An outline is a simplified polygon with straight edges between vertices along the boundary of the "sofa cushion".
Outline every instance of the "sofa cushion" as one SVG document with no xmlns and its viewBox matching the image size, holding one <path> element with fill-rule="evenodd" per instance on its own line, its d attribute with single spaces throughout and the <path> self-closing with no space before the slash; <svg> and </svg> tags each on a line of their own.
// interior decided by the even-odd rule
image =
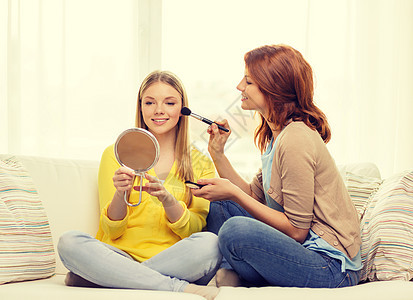
<svg viewBox="0 0 413 300">
<path fill-rule="evenodd" d="M 15 157 L 11 157 L 0 161 L 0 284 L 9 282 L 29 280 L 44 278 L 48 277 L 54 274 L 55 268 L 55 256 L 52 238 L 46 213 L 38 196 L 37 191 L 31 178 L 20 162 Z"/>
<path fill-rule="evenodd" d="M 339 165 L 337 166 L 339 171 L 343 178 L 345 178 L 346 173 L 349 172 L 358 175 L 373 178 L 381 179 L 381 175 L 379 170 L 376 164 L 368 162 L 365 162 L 361 163 L 352 163 Z"/>
<path fill-rule="evenodd" d="M 7 284 L 0 286 L 0 300 L 47 300 L 51 299 L 66 300 L 113 300 L 117 299 L 128 300 L 144 300 L 148 299 L 153 300 L 204 300 L 206 299 L 198 295 L 188 293 L 165 291 L 144 290 L 130 289 L 96 288 L 70 287 L 66 286 L 64 282 L 66 276 L 58 274 L 49 278 L 40 280 L 22 282 L 11 284 Z"/>
<path fill-rule="evenodd" d="M 413 240 L 412 236 L 413 230 L 413 171 L 406 171 L 391 177 L 383 181 L 375 195 L 370 199 L 361 222 L 361 233 L 362 240 L 361 255 L 364 266 L 362 271 L 361 280 L 391 280 L 395 279 L 404 280 L 409 280 L 413 278 Z"/>
<path fill-rule="evenodd" d="M 95 235 L 97 231 L 100 217 L 98 195 L 98 186 L 97 182 L 99 161 L 68 159 L 17 155 L 16 156 L 26 169 L 32 178 L 40 198 L 47 213 L 56 253 L 58 252 L 56 248 L 58 240 L 63 233 L 70 230 L 77 230 Z M 58 255 L 56 256 L 56 274 L 66 274 L 67 270 L 63 265 Z"/>
<path fill-rule="evenodd" d="M 383 180 L 373 177 L 358 175 L 350 172 L 346 172 L 344 179 L 347 189 L 350 195 L 352 201 L 356 208 L 358 215 L 360 221 L 365 211 L 368 204 L 369 200 L 375 193 L 378 189 Z"/>
</svg>

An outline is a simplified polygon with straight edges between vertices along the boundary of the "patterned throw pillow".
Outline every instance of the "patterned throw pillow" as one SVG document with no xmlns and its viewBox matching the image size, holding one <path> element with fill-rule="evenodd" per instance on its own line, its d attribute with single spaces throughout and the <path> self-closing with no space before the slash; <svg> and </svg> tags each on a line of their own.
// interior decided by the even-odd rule
<svg viewBox="0 0 413 300">
<path fill-rule="evenodd" d="M 355 174 L 350 172 L 346 172 L 344 180 L 352 201 L 355 206 L 360 220 L 361 220 L 369 201 L 374 194 L 377 190 L 382 182 L 382 180 L 377 178 L 364 176 Z"/>
<path fill-rule="evenodd" d="M 413 177 L 413 171 L 406 171 L 384 180 L 377 192 L 369 202 L 361 222 L 361 233 L 362 240 L 361 255 L 364 267 L 361 276 L 361 281 L 368 280 L 372 281 L 379 280 L 411 280 L 413 276 Z"/>
<path fill-rule="evenodd" d="M 55 270 L 55 256 L 51 234 L 47 217 L 31 178 L 20 162 L 13 157 L 5 160 L 0 160 L 0 284 L 10 282 L 39 279 L 49 277 L 53 275 Z"/>
</svg>

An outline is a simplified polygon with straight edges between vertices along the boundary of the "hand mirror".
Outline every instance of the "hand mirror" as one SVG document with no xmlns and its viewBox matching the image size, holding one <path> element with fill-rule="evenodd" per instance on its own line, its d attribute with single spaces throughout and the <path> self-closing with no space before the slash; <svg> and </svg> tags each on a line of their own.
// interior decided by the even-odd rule
<svg viewBox="0 0 413 300">
<path fill-rule="evenodd" d="M 151 169 L 158 161 L 159 157 L 159 143 L 153 134 L 146 130 L 141 128 L 130 128 L 121 133 L 117 139 L 114 147 L 115 157 L 120 165 L 133 170 L 137 176 L 140 176 L 140 187 L 139 202 L 136 204 L 129 203 L 126 191 L 124 195 L 124 200 L 127 205 L 135 207 L 141 203 L 142 195 L 142 185 L 144 173 Z"/>
</svg>

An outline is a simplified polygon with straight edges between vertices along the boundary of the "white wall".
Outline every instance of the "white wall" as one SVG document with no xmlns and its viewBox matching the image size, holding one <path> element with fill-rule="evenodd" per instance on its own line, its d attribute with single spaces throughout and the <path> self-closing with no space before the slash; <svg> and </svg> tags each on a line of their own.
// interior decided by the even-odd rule
<svg viewBox="0 0 413 300">
<path fill-rule="evenodd" d="M 243 74 L 243 56 L 245 52 L 261 45 L 282 43 L 289 44 L 302 52 L 313 68 L 316 83 L 315 102 L 326 114 L 332 128 L 332 140 L 328 146 L 338 164 L 351 162 L 370 161 L 377 163 L 384 177 L 409 168 L 413 168 L 413 144 L 412 123 L 408 120 L 413 112 L 413 31 L 413 0 L 335 0 L 295 0 L 225 1 L 213 0 L 206 2 L 183 0 L 165 1 L 163 8 L 164 19 L 162 64 L 175 71 L 181 76 L 188 88 L 193 109 L 215 118 L 227 118 L 240 135 L 228 150 L 230 159 L 244 172 L 255 171 L 260 164 L 259 155 L 252 143 L 254 124 L 247 112 L 241 112 L 244 118 L 249 120 L 246 126 L 239 126 L 239 94 L 235 88 Z M 205 126 L 193 124 L 195 140 L 199 136 Z M 245 153 L 250 154 L 249 159 L 245 160 Z"/>
<path fill-rule="evenodd" d="M 34 155 L 90 159 L 99 159 L 104 147 L 114 142 L 118 133 L 134 124 L 136 97 L 140 82 L 147 73 L 158 68 L 168 69 L 176 73 L 187 87 L 192 110 L 213 119 L 227 118 L 235 131 L 228 149 L 229 157 L 247 178 L 253 175 L 260 163 L 259 154 L 252 142 L 252 134 L 256 124 L 252 115 L 239 109 L 239 94 L 235 88 L 243 73 L 243 56 L 246 51 L 264 44 L 287 43 L 301 51 L 313 67 L 316 79 L 316 102 L 327 115 L 334 135 L 328 146 L 338 163 L 372 161 L 378 164 L 384 177 L 396 172 L 413 167 L 412 125 L 410 119 L 413 109 L 413 1 L 407 0 L 313 0 L 202 1 L 194 0 L 104 0 L 0 0 L 0 152 Z M 206 151 L 206 125 L 191 120 L 191 133 L 195 144 Z"/>
<path fill-rule="evenodd" d="M 160 31 L 154 25 L 160 18 L 160 1 L 70 0 L 10 0 L 7 5 L 1 2 L 7 13 L 2 21 L 7 24 L 1 38 L 2 52 L 1 59 L 7 58 L 6 76 L 2 77 L 2 98 L 1 102 L 2 120 L 1 151 L 20 154 L 91 159 L 99 159 L 104 148 L 114 141 L 121 131 L 134 125 L 136 97 L 140 82 L 149 71 L 160 66 L 160 54 L 153 53 L 150 49 L 160 47 Z"/>
</svg>

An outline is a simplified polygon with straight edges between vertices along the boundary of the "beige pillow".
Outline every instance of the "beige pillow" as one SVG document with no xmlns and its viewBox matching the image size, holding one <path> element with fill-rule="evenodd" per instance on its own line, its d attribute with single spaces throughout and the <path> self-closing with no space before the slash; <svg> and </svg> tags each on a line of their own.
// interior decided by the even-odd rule
<svg viewBox="0 0 413 300">
<path fill-rule="evenodd" d="M 16 158 L 12 157 L 4 160 L 0 160 L 0 284 L 10 282 L 39 279 L 49 277 L 53 275 L 55 271 L 55 256 L 52 238 L 47 217 L 31 178 L 21 163 Z"/>
<path fill-rule="evenodd" d="M 411 280 L 413 277 L 413 240 L 412 236 L 413 230 L 413 171 L 406 171 L 384 180 L 378 190 L 369 202 L 361 222 L 361 236 L 362 240 L 361 255 L 364 267 L 361 276 L 361 280 Z"/>
<path fill-rule="evenodd" d="M 382 180 L 377 178 L 360 175 L 355 174 L 350 172 L 346 172 L 344 180 L 352 201 L 355 206 L 360 220 L 361 220 L 369 201 L 371 197 L 377 190 L 382 182 Z"/>
</svg>

